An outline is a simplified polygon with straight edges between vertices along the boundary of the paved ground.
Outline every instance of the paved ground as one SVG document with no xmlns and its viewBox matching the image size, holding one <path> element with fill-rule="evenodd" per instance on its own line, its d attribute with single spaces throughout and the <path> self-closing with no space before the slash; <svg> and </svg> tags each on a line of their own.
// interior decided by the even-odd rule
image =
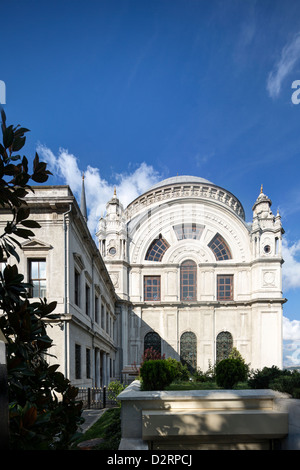
<svg viewBox="0 0 300 470">
<path fill-rule="evenodd" d="M 82 415 L 85 421 L 84 422 L 80 427 L 80 431 L 84 433 L 85 432 L 99 419 L 106 410 L 107 409 L 91 409 L 87 410 L 83 410 Z"/>
</svg>

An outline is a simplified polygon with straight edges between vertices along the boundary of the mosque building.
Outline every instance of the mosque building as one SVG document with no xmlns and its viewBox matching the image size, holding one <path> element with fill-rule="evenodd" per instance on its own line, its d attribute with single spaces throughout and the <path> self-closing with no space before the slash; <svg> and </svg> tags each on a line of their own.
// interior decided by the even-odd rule
<svg viewBox="0 0 300 470">
<path fill-rule="evenodd" d="M 100 218 L 96 235 L 89 233 L 83 179 L 82 195 L 80 207 L 68 186 L 38 186 L 26 198 L 33 218 L 42 226 L 36 230 L 36 236 L 24 241 L 18 252 L 20 257 L 19 269 L 33 286 L 31 293 L 33 299 L 46 297 L 49 302 L 56 301 L 59 320 L 50 325 L 49 335 L 53 340 L 53 358 L 48 359 L 60 365 L 60 369 L 75 385 L 88 387 L 106 385 L 112 380 L 128 380 L 127 372 L 139 365 L 145 350 L 151 347 L 166 357 L 173 357 L 186 363 L 191 371 L 199 369 L 205 372 L 219 360 L 228 356 L 233 348 L 237 349 L 250 367 L 256 369 L 274 365 L 282 368 L 282 306 L 285 301 L 282 295 L 282 239 L 283 231 L 280 215 L 271 212 L 271 200 L 261 191 L 253 206 L 252 223 L 246 223 L 243 205 L 233 194 L 205 179 L 193 176 L 177 176 L 162 181 L 145 192 L 124 208 L 115 192 L 106 207 L 106 214 Z M 0 215 L 0 223 L 5 226 L 8 214 L 2 211 Z"/>
<path fill-rule="evenodd" d="M 123 358 L 123 368 L 140 362 L 145 349 L 152 347 L 166 357 L 173 357 L 186 363 L 191 370 L 200 369 L 205 371 L 219 360 L 228 356 L 234 346 L 252 369 L 275 365 L 282 368 L 282 273 L 282 228 L 280 214 L 274 216 L 271 210 L 271 200 L 261 191 L 253 207 L 253 220 L 250 224 L 245 221 L 245 214 L 242 204 L 232 193 L 202 178 L 191 176 L 177 176 L 162 181 L 137 198 L 124 209 L 116 194 L 107 204 L 105 217 L 101 217 L 97 234 L 100 251 L 115 288 L 119 301 Z"/>
</svg>

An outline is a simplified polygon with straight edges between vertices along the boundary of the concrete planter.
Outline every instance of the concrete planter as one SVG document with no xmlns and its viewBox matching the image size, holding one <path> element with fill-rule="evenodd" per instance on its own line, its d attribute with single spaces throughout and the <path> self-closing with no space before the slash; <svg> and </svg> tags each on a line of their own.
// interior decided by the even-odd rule
<svg viewBox="0 0 300 470">
<path fill-rule="evenodd" d="M 298 449 L 300 432 L 297 426 L 297 420 L 293 416 L 300 416 L 300 407 L 299 400 L 292 400 L 285 395 L 271 390 L 206 390 L 184 391 L 140 391 L 140 381 L 135 381 L 118 396 L 121 401 L 122 438 L 120 444 L 119 450 L 169 450 L 232 449 Z"/>
</svg>

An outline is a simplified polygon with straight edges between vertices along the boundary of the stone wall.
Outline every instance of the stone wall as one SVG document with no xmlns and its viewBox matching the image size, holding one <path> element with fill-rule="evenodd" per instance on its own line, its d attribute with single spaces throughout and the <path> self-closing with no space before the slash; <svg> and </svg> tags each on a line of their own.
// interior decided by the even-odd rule
<svg viewBox="0 0 300 470">
<path fill-rule="evenodd" d="M 270 390 L 211 390 L 179 391 L 141 391 L 139 381 L 135 381 L 118 396 L 121 401 L 122 437 L 119 450 L 149 449 L 162 450 L 194 450 L 211 449 L 216 450 L 227 449 L 268 450 L 272 449 L 295 450 L 300 448 L 299 418 L 300 414 L 300 401 L 291 399 L 286 395 Z"/>
</svg>

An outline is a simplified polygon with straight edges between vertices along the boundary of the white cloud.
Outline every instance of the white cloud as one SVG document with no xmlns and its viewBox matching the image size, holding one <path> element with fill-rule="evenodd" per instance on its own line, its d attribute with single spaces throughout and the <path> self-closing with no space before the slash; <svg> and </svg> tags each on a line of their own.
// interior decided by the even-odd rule
<svg viewBox="0 0 300 470">
<path fill-rule="evenodd" d="M 291 245 L 290 246 L 286 240 L 287 239 L 283 239 L 282 248 L 283 258 L 285 262 L 284 262 L 282 270 L 283 278 L 283 289 L 287 290 L 300 287 L 300 261 L 298 261 L 297 257 L 300 253 L 300 240 Z"/>
<path fill-rule="evenodd" d="M 300 341 L 300 321 L 296 320 L 289 320 L 288 318 L 284 317 L 283 318 L 283 339 L 285 340 Z"/>
<path fill-rule="evenodd" d="M 296 320 L 290 320 L 283 316 L 283 363 L 284 367 L 295 366 L 300 366 L 300 321 Z"/>
<path fill-rule="evenodd" d="M 300 58 L 300 35 L 298 32 L 294 37 L 282 50 L 280 59 L 276 64 L 273 69 L 269 74 L 267 82 L 267 89 L 271 97 L 274 98 L 278 96 L 280 92 L 282 83 L 286 77 L 292 70 L 296 63 Z"/>
<path fill-rule="evenodd" d="M 84 171 L 86 199 L 88 212 L 88 225 L 93 237 L 96 231 L 99 219 L 106 209 L 106 203 L 112 198 L 114 191 L 114 187 L 116 187 L 117 195 L 124 208 L 133 200 L 161 179 L 160 175 L 155 171 L 153 167 L 144 163 L 130 173 L 114 175 L 117 184 L 110 183 L 101 177 L 100 169 L 89 166 L 84 169 L 80 169 L 78 159 L 66 149 L 60 148 L 56 156 L 49 148 L 42 144 L 38 144 L 37 151 L 41 158 L 48 163 L 49 169 L 55 176 L 63 180 L 64 184 L 68 184 L 79 202 L 80 202 L 81 189 L 82 185 L 82 175 Z"/>
</svg>

